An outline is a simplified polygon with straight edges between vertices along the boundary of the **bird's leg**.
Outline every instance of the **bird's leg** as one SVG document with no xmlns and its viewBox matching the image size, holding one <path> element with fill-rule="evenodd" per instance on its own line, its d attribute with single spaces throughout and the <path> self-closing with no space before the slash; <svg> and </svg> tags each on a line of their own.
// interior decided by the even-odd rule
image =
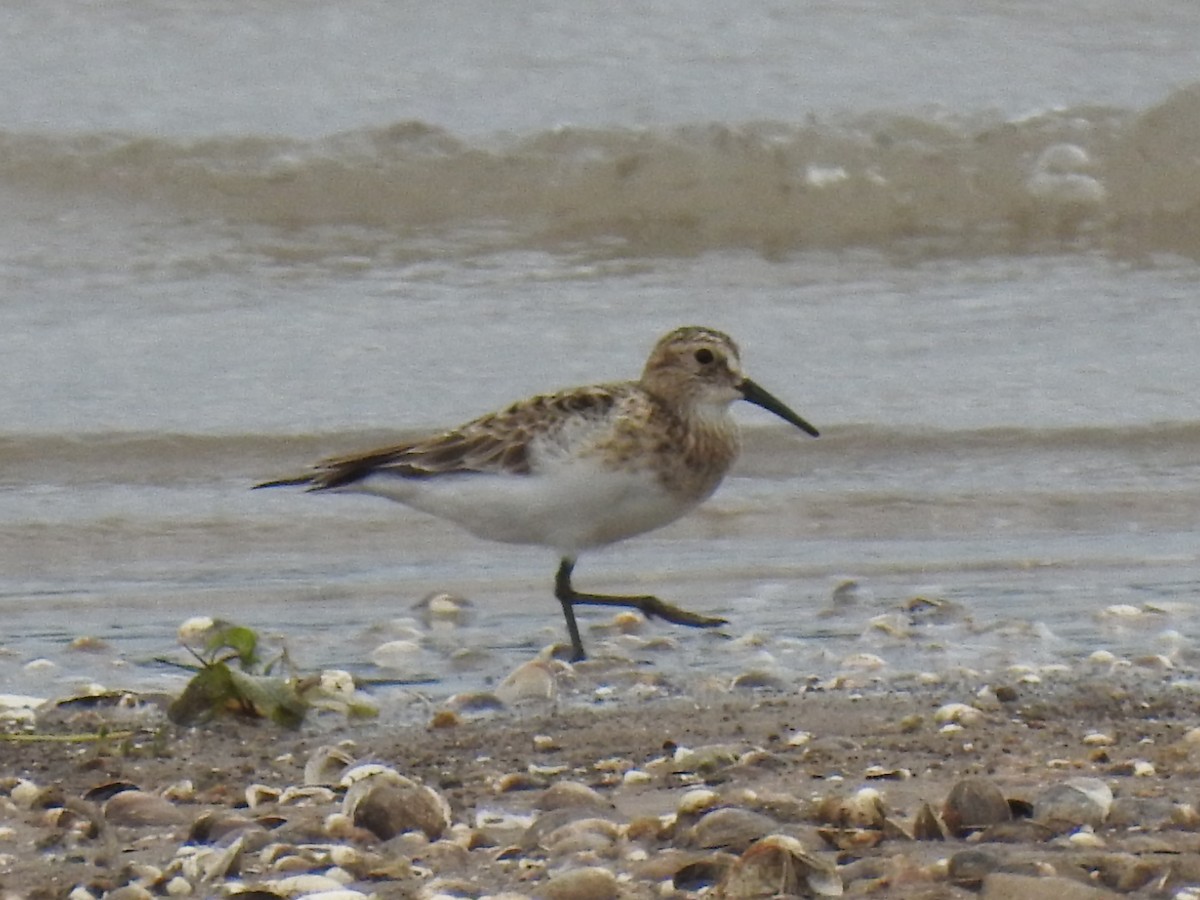
<svg viewBox="0 0 1200 900">
<path fill-rule="evenodd" d="M 586 658 L 573 609 L 575 594 L 570 582 L 571 573 L 574 566 L 574 559 L 563 557 L 556 575 L 555 586 L 555 595 L 561 603 L 573 649 L 571 661 L 576 662 Z"/>
<path fill-rule="evenodd" d="M 571 585 L 571 576 L 575 562 L 572 558 L 563 557 L 556 575 L 555 594 L 562 605 L 573 647 L 573 662 L 585 658 L 573 610 L 574 604 L 607 606 L 637 609 L 648 618 L 659 618 L 672 623 L 693 627 L 714 627 L 727 624 L 727 619 L 700 615 L 669 604 L 652 595 L 601 595 L 577 592 Z"/>
</svg>

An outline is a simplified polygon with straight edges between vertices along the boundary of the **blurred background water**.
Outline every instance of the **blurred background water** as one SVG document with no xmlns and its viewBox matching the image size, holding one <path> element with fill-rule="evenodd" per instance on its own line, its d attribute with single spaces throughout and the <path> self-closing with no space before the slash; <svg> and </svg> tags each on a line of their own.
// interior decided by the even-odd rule
<svg viewBox="0 0 1200 900">
<path fill-rule="evenodd" d="M 0 668 L 13 687 L 157 681 L 179 620 L 196 613 L 223 614 L 295 641 L 301 663 L 365 670 L 375 631 L 435 588 L 473 598 L 479 624 L 429 648 L 426 672 L 451 689 L 446 660 L 458 644 L 494 654 L 466 680 L 490 677 L 563 635 L 546 553 L 481 543 L 423 516 L 372 499 L 247 492 L 249 484 L 315 458 L 455 423 L 535 391 L 635 376 L 657 335 L 685 322 L 719 326 L 737 337 L 752 376 L 823 429 L 820 441 L 801 441 L 747 407 L 748 457 L 724 489 L 694 518 L 583 561 L 577 580 L 596 589 L 647 590 L 733 619 L 731 636 L 764 633 L 771 662 L 794 674 L 827 673 L 870 638 L 869 618 L 922 591 L 963 603 L 973 624 L 946 640 L 888 645 L 888 664 L 918 668 L 1116 649 L 1178 655 L 1197 634 L 1200 273 L 1200 90 L 1195 64 L 1200 8 L 1183 2 L 811 2 L 571 4 L 507 0 L 482 7 L 400 2 L 5 3 L 0 45 L 0 380 Z M 676 631 L 677 649 L 649 657 L 665 671 L 737 671 L 762 657 L 705 652 L 714 637 Z M 848 619 L 818 615 L 846 576 L 871 599 Z M 1132 605 L 1152 624 L 1111 630 L 1113 604 Z M 68 649 L 77 635 L 103 636 L 111 650 L 96 657 Z"/>
</svg>

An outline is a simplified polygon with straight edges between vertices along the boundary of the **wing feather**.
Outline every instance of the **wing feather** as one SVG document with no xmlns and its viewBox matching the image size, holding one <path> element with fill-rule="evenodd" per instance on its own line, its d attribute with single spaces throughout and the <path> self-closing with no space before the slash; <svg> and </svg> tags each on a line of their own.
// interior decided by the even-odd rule
<svg viewBox="0 0 1200 900">
<path fill-rule="evenodd" d="M 576 435 L 578 426 L 584 422 L 600 427 L 615 405 L 630 392 L 628 384 L 585 388 L 538 396 L 516 403 L 502 411 L 483 416 L 456 428 L 426 439 L 352 455 L 331 458 L 318 463 L 307 476 L 271 483 L 276 484 L 307 483 L 312 490 L 328 490 L 348 486 L 376 474 L 415 479 L 456 474 L 482 473 L 524 476 L 531 474 L 536 463 L 536 443 L 544 441 L 562 440 L 569 429 Z"/>
</svg>

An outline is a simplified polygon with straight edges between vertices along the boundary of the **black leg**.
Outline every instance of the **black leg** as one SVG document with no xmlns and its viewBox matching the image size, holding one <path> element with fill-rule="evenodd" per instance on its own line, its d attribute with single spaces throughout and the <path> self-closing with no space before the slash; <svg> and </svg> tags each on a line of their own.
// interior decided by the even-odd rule
<svg viewBox="0 0 1200 900">
<path fill-rule="evenodd" d="M 561 561 L 556 577 L 555 594 L 562 605 L 573 647 L 573 662 L 586 658 L 580 638 L 573 610 L 574 604 L 606 606 L 637 609 L 648 618 L 660 618 L 671 623 L 694 627 L 716 627 L 727 623 L 726 619 L 696 614 L 667 603 L 652 595 L 615 596 L 581 593 L 572 588 L 571 579 L 575 560 L 565 556 Z"/>
<path fill-rule="evenodd" d="M 555 595 L 561 603 L 573 649 L 571 662 L 579 661 L 586 658 L 573 609 L 573 605 L 575 593 L 571 585 L 571 576 L 575 561 L 568 557 L 563 557 L 556 575 L 555 586 Z"/>
</svg>

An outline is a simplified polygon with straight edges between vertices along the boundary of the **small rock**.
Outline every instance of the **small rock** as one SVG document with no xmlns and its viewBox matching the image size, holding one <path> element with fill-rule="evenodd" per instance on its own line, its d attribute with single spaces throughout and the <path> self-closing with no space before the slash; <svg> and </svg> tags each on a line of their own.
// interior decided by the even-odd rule
<svg viewBox="0 0 1200 900">
<path fill-rule="evenodd" d="M 132 884 L 104 893 L 105 900 L 154 900 L 154 894 L 144 887 Z M 187 885 L 186 880 L 183 884 Z"/>
<path fill-rule="evenodd" d="M 784 678 L 772 672 L 761 670 L 751 670 L 739 674 L 730 681 L 730 691 L 751 691 L 755 690 L 776 691 L 784 691 L 788 689 L 788 683 Z"/>
<path fill-rule="evenodd" d="M 956 836 L 963 837 L 972 832 L 993 825 L 1011 820 L 1011 810 L 1008 802 L 997 786 L 989 780 L 981 777 L 969 777 L 960 780 L 952 788 L 943 806 L 942 818 L 950 832 Z"/>
<path fill-rule="evenodd" d="M 1084 825 L 1097 827 L 1103 824 L 1113 804 L 1112 790 L 1102 781 L 1095 778 L 1078 777 L 1049 787 L 1034 799 L 1034 817 L 1036 821 L 1064 831 Z"/>
<path fill-rule="evenodd" d="M 1020 697 L 1016 688 L 1010 685 L 998 685 L 994 690 L 995 697 L 1001 703 L 1007 704 L 1016 702 Z"/>
<path fill-rule="evenodd" d="M 465 624 L 474 612 L 470 600 L 445 592 L 432 592 L 412 607 L 426 627 L 451 627 Z"/>
<path fill-rule="evenodd" d="M 991 853 L 976 849 L 959 851 L 950 857 L 947 870 L 950 880 L 960 885 L 971 888 L 978 887 L 989 873 L 996 871 L 1000 865 L 999 859 Z"/>
<path fill-rule="evenodd" d="M 959 702 L 945 704 L 936 710 L 933 717 L 935 722 L 940 725 L 955 724 L 969 727 L 977 724 L 983 720 L 983 713 L 975 707 Z"/>
<path fill-rule="evenodd" d="M 498 822 L 480 823 L 480 827 L 486 827 L 490 831 L 511 832 L 514 828 L 524 827 L 519 839 L 520 846 L 527 851 L 544 847 L 547 837 L 571 822 L 593 818 L 589 809 L 574 807 L 566 807 L 539 815 L 530 822 L 527 818 L 518 816 L 503 817 L 497 815 Z"/>
<path fill-rule="evenodd" d="M 1042 823 L 1035 822 L 1027 818 L 1020 818 L 1012 821 L 999 823 L 988 827 L 978 833 L 978 840 L 982 843 L 1034 844 L 1050 840 L 1054 837 L 1055 832 Z"/>
<path fill-rule="evenodd" d="M 877 671 L 887 667 L 887 661 L 876 654 L 864 652 L 857 652 L 844 657 L 840 662 L 841 668 L 857 671 Z"/>
<path fill-rule="evenodd" d="M 676 807 L 676 813 L 680 816 L 694 816 L 708 811 L 717 806 L 720 800 L 719 796 L 716 792 L 706 788 L 696 788 L 686 792 L 680 799 Z"/>
<path fill-rule="evenodd" d="M 375 779 L 354 797 L 356 784 L 347 793 L 343 810 L 352 817 L 355 825 L 367 829 L 382 840 L 389 840 L 399 834 L 409 831 L 420 831 L 430 840 L 438 840 L 450 824 L 450 811 L 447 802 L 434 790 L 401 777 L 399 782 L 387 778 Z"/>
<path fill-rule="evenodd" d="M 122 826 L 137 826 L 174 825 L 183 823 L 186 818 L 185 814 L 173 804 L 159 796 L 138 790 L 127 790 L 116 794 L 104 804 L 104 818 L 111 824 Z"/>
<path fill-rule="evenodd" d="M 9 797 L 15 806 L 22 809 L 31 809 L 42 795 L 43 789 L 35 783 L 26 779 L 20 779 L 9 789 Z"/>
<path fill-rule="evenodd" d="M 258 822 L 230 810 L 207 811 L 195 820 L 188 835 L 188 842 L 194 844 L 221 843 L 230 835 L 263 830 Z"/>
<path fill-rule="evenodd" d="M 541 753 L 557 751 L 560 747 L 556 739 L 552 735 L 539 734 L 533 736 L 532 741 L 535 751 Z"/>
<path fill-rule="evenodd" d="M 335 892 L 345 897 L 366 897 L 359 892 L 355 891 L 344 895 L 345 887 L 340 881 L 326 875 L 313 873 L 305 873 L 266 882 L 266 886 L 283 896 L 293 897 L 302 895 L 306 897 L 319 896 L 324 900 L 330 900 L 327 895 Z"/>
<path fill-rule="evenodd" d="M 463 717 L 458 713 L 452 710 L 444 709 L 435 711 L 429 721 L 428 726 L 431 730 L 440 730 L 460 727 L 464 722 Z"/>
<path fill-rule="evenodd" d="M 1120 896 L 1110 891 L 1088 885 L 1082 882 L 1063 877 L 1037 877 L 1017 874 L 993 872 L 984 878 L 981 896 L 981 900 L 1052 900 L 1103 900 Z"/>
<path fill-rule="evenodd" d="M 714 744 L 693 748 L 677 747 L 672 759 L 678 770 L 706 773 L 737 763 L 742 755 L 742 749 L 728 744 Z"/>
<path fill-rule="evenodd" d="M 537 896 L 546 900 L 615 900 L 619 895 L 619 886 L 615 875 L 606 869 L 598 867 L 582 867 L 553 875 L 537 892 Z"/>
<path fill-rule="evenodd" d="M 587 785 L 577 781 L 563 780 L 554 783 L 541 794 L 536 804 L 537 808 L 548 811 L 568 807 L 608 808 L 612 806 L 599 792 Z"/>
</svg>

